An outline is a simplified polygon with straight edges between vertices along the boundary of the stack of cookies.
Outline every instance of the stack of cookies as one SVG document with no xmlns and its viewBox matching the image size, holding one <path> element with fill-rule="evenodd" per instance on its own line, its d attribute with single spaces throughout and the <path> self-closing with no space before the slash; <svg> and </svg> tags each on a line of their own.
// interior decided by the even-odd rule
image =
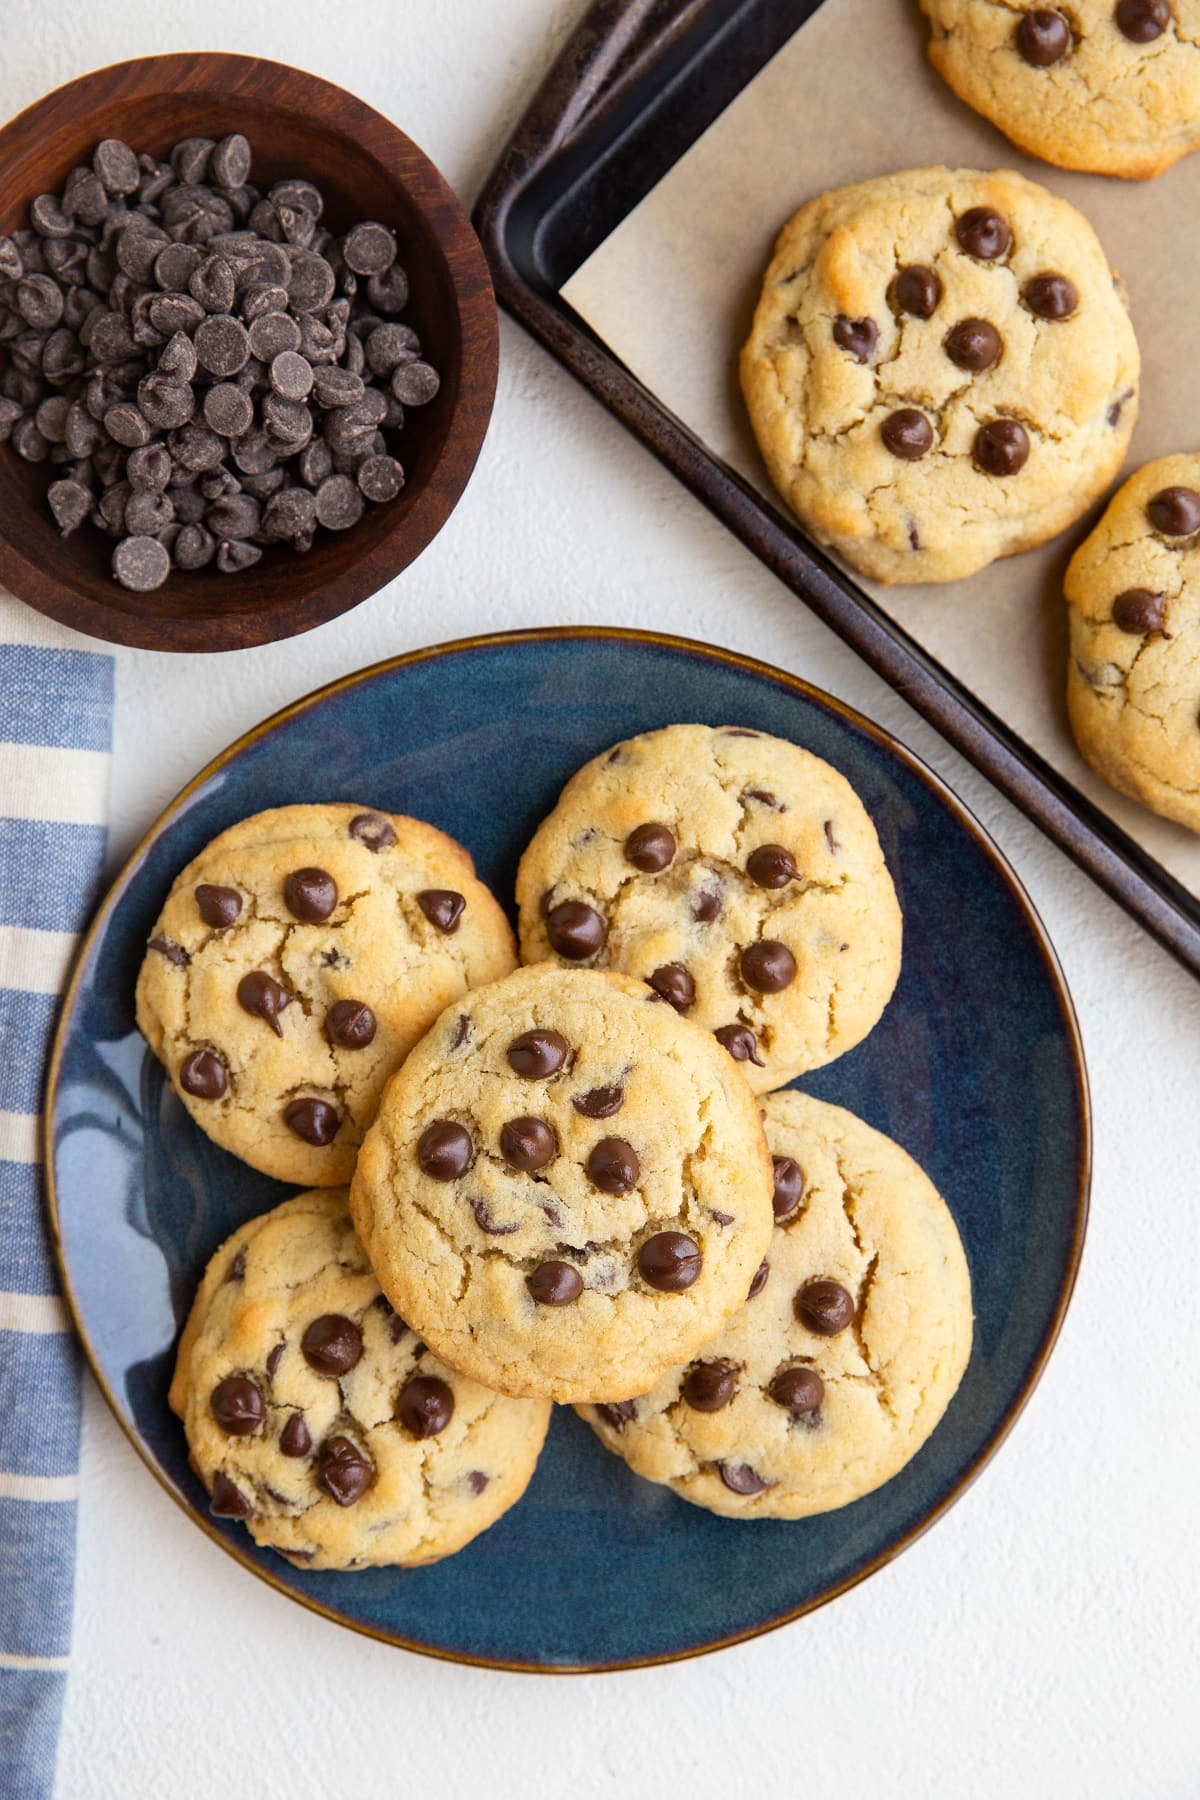
<svg viewBox="0 0 1200 1800">
<path fill-rule="evenodd" d="M 943 1414 L 970 1356 L 971 1298 L 965 1258 L 947 1206 L 906 1153 L 845 1111 L 780 1087 L 858 1044 L 882 1014 L 900 972 L 901 916 L 873 824 L 838 771 L 794 745 L 740 728 L 678 725 L 615 745 L 576 774 L 523 856 L 517 890 L 522 967 L 505 916 L 460 847 L 426 824 L 353 806 L 298 806 L 256 816 L 222 834 L 176 881 L 152 936 L 138 989 L 138 1021 L 193 1117 L 211 1137 L 256 1167 L 310 1189 L 241 1228 L 210 1262 L 181 1342 L 171 1397 L 214 1509 L 303 1567 L 426 1563 L 460 1548 L 519 1498 L 535 1466 L 554 1402 L 571 1403 L 637 1472 L 718 1513 L 791 1518 L 847 1503 L 886 1481 L 917 1451 Z"/>
</svg>

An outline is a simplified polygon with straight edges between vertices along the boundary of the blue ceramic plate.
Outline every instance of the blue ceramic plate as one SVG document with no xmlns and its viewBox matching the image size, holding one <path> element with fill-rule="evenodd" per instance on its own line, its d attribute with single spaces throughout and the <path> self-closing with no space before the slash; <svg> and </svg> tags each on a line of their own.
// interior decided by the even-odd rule
<svg viewBox="0 0 1200 1800">
<path fill-rule="evenodd" d="M 552 631 L 496 636 L 416 653 L 352 676 L 289 708 L 213 762 L 167 810 L 121 874 L 86 940 L 66 1002 L 51 1066 L 46 1116 L 51 1203 L 67 1294 L 95 1374 L 122 1427 L 165 1488 L 234 1557 L 311 1608 L 394 1643 L 463 1661 L 537 1670 L 594 1669 L 675 1659 L 740 1640 L 807 1611 L 875 1570 L 947 1508 L 1003 1437 L 1042 1369 L 1070 1297 L 1085 1225 L 1090 1150 L 1086 1084 L 1075 1017 L 1052 951 L 1024 893 L 981 828 L 930 771 L 880 729 L 789 675 L 698 643 L 613 631 Z M 807 1091 L 847 1106 L 911 1150 L 947 1198 L 967 1246 L 978 1317 L 971 1365 L 944 1421 L 912 1464 L 881 1490 L 833 1514 L 792 1523 L 725 1521 L 633 1476 L 569 1409 L 559 1409 L 528 1497 L 460 1555 L 426 1570 L 302 1573 L 254 1545 L 241 1527 L 211 1519 L 166 1397 L 176 1335 L 210 1252 L 243 1220 L 273 1205 L 288 1191 L 212 1145 L 192 1124 L 133 1027 L 133 989 L 145 942 L 173 876 L 217 832 L 258 809 L 301 801 L 348 800 L 425 817 L 468 845 L 485 880 L 508 901 L 520 852 L 572 771 L 605 746 L 644 729 L 687 720 L 741 724 L 794 740 L 840 768 L 874 817 L 905 913 L 903 978 L 882 1022 L 863 1045 L 804 1082 Z"/>
</svg>

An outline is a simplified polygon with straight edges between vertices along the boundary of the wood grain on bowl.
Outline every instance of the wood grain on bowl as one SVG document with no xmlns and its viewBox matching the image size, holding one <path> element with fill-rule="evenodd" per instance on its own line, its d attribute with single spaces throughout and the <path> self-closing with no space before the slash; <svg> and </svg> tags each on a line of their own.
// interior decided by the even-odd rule
<svg viewBox="0 0 1200 1800">
<path fill-rule="evenodd" d="M 414 326 L 442 381 L 434 402 L 410 414 L 398 443 L 407 481 L 397 500 L 369 509 L 357 526 L 341 534 L 322 533 L 305 556 L 280 547 L 243 575 L 174 571 L 162 588 L 143 594 L 124 591 L 111 578 L 112 541 L 90 525 L 63 540 L 46 506 L 47 467 L 26 465 L 8 446 L 0 446 L 0 582 L 30 606 L 87 634 L 138 647 L 175 651 L 216 651 L 262 644 L 314 628 L 366 599 L 413 561 L 448 519 L 473 469 L 490 417 L 497 371 L 496 311 L 488 270 L 476 237 L 452 191 L 423 152 L 381 114 L 326 81 L 283 65 L 230 54 L 153 56 L 99 70 L 49 94 L 0 130 L 0 234 L 27 224 L 28 203 L 40 193 L 58 190 L 73 165 L 89 161 L 97 141 L 113 136 L 160 157 L 180 138 L 242 132 L 253 146 L 253 182 L 264 188 L 285 175 L 305 176 L 322 188 L 330 228 L 342 232 L 358 220 L 376 218 L 394 228 L 411 289 L 404 318 Z"/>
</svg>

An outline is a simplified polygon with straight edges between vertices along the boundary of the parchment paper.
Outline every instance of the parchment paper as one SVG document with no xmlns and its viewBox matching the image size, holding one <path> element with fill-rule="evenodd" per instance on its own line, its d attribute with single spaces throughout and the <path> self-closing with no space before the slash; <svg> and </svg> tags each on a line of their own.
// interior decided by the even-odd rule
<svg viewBox="0 0 1200 1800">
<path fill-rule="evenodd" d="M 1021 157 L 998 132 L 958 101 L 926 62 L 924 23 L 911 0 L 827 0 L 570 280 L 562 294 L 627 366 L 720 458 L 756 484 L 782 512 L 759 460 L 737 385 L 736 364 L 777 229 L 800 204 L 826 189 L 902 168 L 940 163 L 975 168 L 1015 167 L 1072 201 L 1087 215 L 1128 288 L 1143 360 L 1141 412 L 1125 472 L 1158 455 L 1200 446 L 1200 153 L 1151 183 L 1130 183 L 1073 174 Z M 1087 768 L 1072 743 L 1065 710 L 1066 624 L 1060 581 L 1070 553 L 1098 515 L 1099 507 L 1067 535 L 1035 552 L 1002 561 L 965 582 L 906 589 L 869 588 L 884 608 L 981 699 L 1116 821 L 1191 892 L 1200 896 L 1200 839 L 1116 794 Z"/>
</svg>

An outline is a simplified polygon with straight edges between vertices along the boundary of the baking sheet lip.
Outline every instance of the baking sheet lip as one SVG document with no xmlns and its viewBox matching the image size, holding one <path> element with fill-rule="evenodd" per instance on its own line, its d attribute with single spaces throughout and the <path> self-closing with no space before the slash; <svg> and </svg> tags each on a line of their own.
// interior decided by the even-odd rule
<svg viewBox="0 0 1200 1800">
<path fill-rule="evenodd" d="M 722 462 L 635 377 L 553 290 L 545 291 L 520 271 L 509 236 L 516 204 L 563 150 L 554 132 L 554 100 L 561 112 L 571 101 L 561 62 L 552 69 L 489 176 L 474 211 L 474 221 L 493 273 L 498 301 L 625 425 L 754 554 L 1112 898 L 1191 973 L 1200 979 L 1200 907 L 1169 873 L 1130 840 L 1116 823 L 1098 814 L 1086 798 L 878 609 L 863 590 L 839 572 L 797 531 L 784 524 L 765 500 Z M 602 0 L 585 17 L 621 15 L 621 7 Z M 639 60 L 639 70 L 653 63 L 653 52 Z"/>
</svg>

